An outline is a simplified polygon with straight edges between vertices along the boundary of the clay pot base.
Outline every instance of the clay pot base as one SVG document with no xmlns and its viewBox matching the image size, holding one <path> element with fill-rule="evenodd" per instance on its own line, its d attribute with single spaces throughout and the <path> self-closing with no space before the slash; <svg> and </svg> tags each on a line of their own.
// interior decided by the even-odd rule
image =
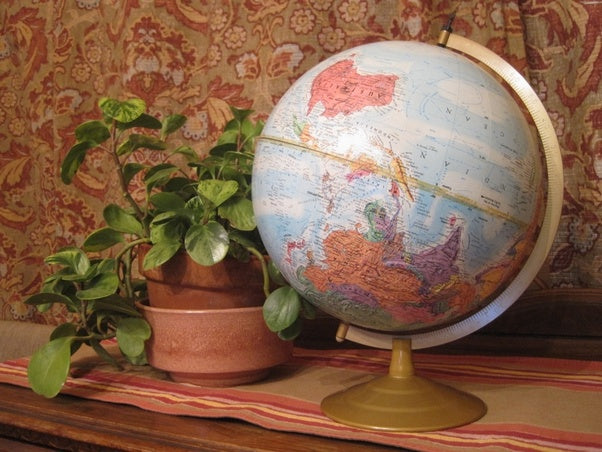
<svg viewBox="0 0 602 452">
<path fill-rule="evenodd" d="M 174 381 L 206 386 L 224 387 L 254 382 L 266 377 L 270 369 L 289 360 L 292 354 L 293 345 L 292 341 L 284 341 L 268 329 L 263 319 L 262 307 L 196 310 L 157 308 L 138 302 L 137 306 L 151 327 L 152 334 L 145 347 L 149 364 L 155 368 L 167 372 Z"/>
<path fill-rule="evenodd" d="M 184 373 L 174 372 L 168 372 L 169 377 L 174 381 L 180 383 L 187 383 L 200 386 L 213 387 L 226 387 L 235 386 L 257 382 L 264 379 L 269 375 L 270 369 L 254 370 L 216 374 Z"/>
</svg>

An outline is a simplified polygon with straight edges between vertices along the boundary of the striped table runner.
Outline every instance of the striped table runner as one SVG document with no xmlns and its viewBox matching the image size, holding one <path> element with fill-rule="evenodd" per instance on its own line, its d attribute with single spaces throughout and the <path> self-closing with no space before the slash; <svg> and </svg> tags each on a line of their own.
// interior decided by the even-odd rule
<svg viewBox="0 0 602 452">
<path fill-rule="evenodd" d="M 602 451 L 602 362 L 540 358 L 433 355 L 420 353 L 413 355 L 417 374 L 474 394 L 487 404 L 488 412 L 481 420 L 469 425 L 441 431 L 421 433 L 376 432 L 345 426 L 328 419 L 320 412 L 320 402 L 325 396 L 386 373 L 389 365 L 389 352 L 378 350 L 315 350 L 296 348 L 290 362 L 275 369 L 264 382 L 230 388 L 206 388 L 171 382 L 163 373 L 147 367 L 130 367 L 121 373 L 90 355 L 82 355 L 73 364 L 73 376 L 65 384 L 63 392 L 75 396 L 115 403 L 130 404 L 144 409 L 163 413 L 212 418 L 228 417 L 245 421 L 270 429 L 377 443 L 425 451 L 481 450 L 562 451 Z M 0 382 L 28 387 L 26 374 L 28 358 L 0 363 Z"/>
</svg>

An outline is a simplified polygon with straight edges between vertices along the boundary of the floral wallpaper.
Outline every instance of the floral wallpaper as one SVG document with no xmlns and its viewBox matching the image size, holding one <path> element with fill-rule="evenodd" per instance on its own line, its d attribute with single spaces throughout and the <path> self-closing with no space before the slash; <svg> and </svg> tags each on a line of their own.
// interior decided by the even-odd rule
<svg viewBox="0 0 602 452">
<path fill-rule="evenodd" d="M 602 3 L 562 0 L 294 0 L 2 0 L 0 7 L 0 318 L 55 323 L 65 314 L 53 311 L 41 315 L 21 302 L 24 297 L 37 291 L 48 270 L 43 264 L 43 257 L 63 246 L 80 243 L 89 232 L 99 226 L 104 202 L 117 200 L 117 188 L 111 184 L 103 153 L 92 154 L 72 186 L 63 186 L 57 174 L 61 160 L 74 141 L 73 126 L 98 114 L 96 103 L 100 96 L 144 98 L 154 114 L 185 113 L 190 119 L 179 135 L 202 154 L 228 119 L 227 104 L 253 109 L 264 119 L 293 81 L 316 63 L 341 50 L 368 42 L 395 39 L 434 42 L 451 12 L 456 11 L 454 31 L 489 47 L 527 76 L 551 115 L 562 149 L 565 168 L 564 208 L 560 227 L 552 252 L 538 279 L 540 287 L 602 287 L 602 243 L 600 229 L 602 194 L 602 99 L 600 79 L 602 72 Z"/>
</svg>

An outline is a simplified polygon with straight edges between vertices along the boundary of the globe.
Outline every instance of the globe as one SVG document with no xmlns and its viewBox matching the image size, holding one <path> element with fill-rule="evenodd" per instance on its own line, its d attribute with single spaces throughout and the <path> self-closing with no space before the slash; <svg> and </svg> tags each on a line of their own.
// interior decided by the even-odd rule
<svg viewBox="0 0 602 452">
<path fill-rule="evenodd" d="M 514 278 L 533 249 L 543 219 L 544 193 L 541 157 L 531 129 L 512 96 L 495 78 L 470 60 L 443 48 L 416 42 L 380 42 L 350 49 L 322 62 L 299 79 L 282 98 L 270 116 L 256 150 L 253 195 L 258 227 L 270 256 L 294 288 L 321 309 L 350 324 L 382 331 L 417 332 L 447 325 L 470 315 L 492 301 Z"/>
<path fill-rule="evenodd" d="M 562 185 L 557 143 L 554 155 L 549 119 L 538 100 L 521 76 L 495 54 L 454 34 L 450 42 L 469 54 L 485 55 L 485 64 L 444 47 L 415 42 L 388 41 L 357 46 L 328 58 L 301 76 L 282 97 L 269 117 L 256 146 L 252 190 L 258 229 L 271 258 L 293 288 L 312 304 L 342 321 L 345 336 L 350 325 L 353 330 L 352 341 L 392 348 L 394 361 L 407 353 L 407 347 L 425 347 L 452 340 L 470 332 L 496 317 L 516 299 L 532 280 L 548 252 L 559 215 L 559 190 Z M 348 395 L 327 403 L 327 415 L 348 424 L 387 430 L 392 418 L 391 388 L 406 371 L 392 369 L 393 375 L 378 390 L 360 391 L 359 399 L 376 400 L 384 393 L 380 407 L 368 410 L 368 404 Z M 419 427 L 408 427 L 429 410 L 420 409 L 393 421 L 393 430 L 434 428 L 459 424 L 457 418 L 447 419 L 448 412 L 459 411 L 460 401 L 454 397 L 442 410 L 439 401 L 436 416 L 427 415 Z M 485 412 L 481 403 L 470 400 L 466 414 L 459 422 L 474 420 Z M 412 339 L 396 352 L 397 338 Z M 433 418 L 446 418 L 441 424 L 433 423 Z"/>
</svg>

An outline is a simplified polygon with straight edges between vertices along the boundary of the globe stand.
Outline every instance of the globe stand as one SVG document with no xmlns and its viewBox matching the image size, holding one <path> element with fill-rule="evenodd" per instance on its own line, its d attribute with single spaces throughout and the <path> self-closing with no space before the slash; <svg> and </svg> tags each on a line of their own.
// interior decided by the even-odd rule
<svg viewBox="0 0 602 452">
<path fill-rule="evenodd" d="M 468 424 L 481 418 L 487 411 L 486 405 L 478 398 L 472 395 L 416 375 L 412 364 L 411 339 L 393 338 L 391 361 L 388 375 L 376 378 L 366 383 L 360 384 L 326 397 L 321 404 L 322 412 L 330 418 L 344 424 L 373 430 L 417 432 L 444 429 Z"/>
</svg>

